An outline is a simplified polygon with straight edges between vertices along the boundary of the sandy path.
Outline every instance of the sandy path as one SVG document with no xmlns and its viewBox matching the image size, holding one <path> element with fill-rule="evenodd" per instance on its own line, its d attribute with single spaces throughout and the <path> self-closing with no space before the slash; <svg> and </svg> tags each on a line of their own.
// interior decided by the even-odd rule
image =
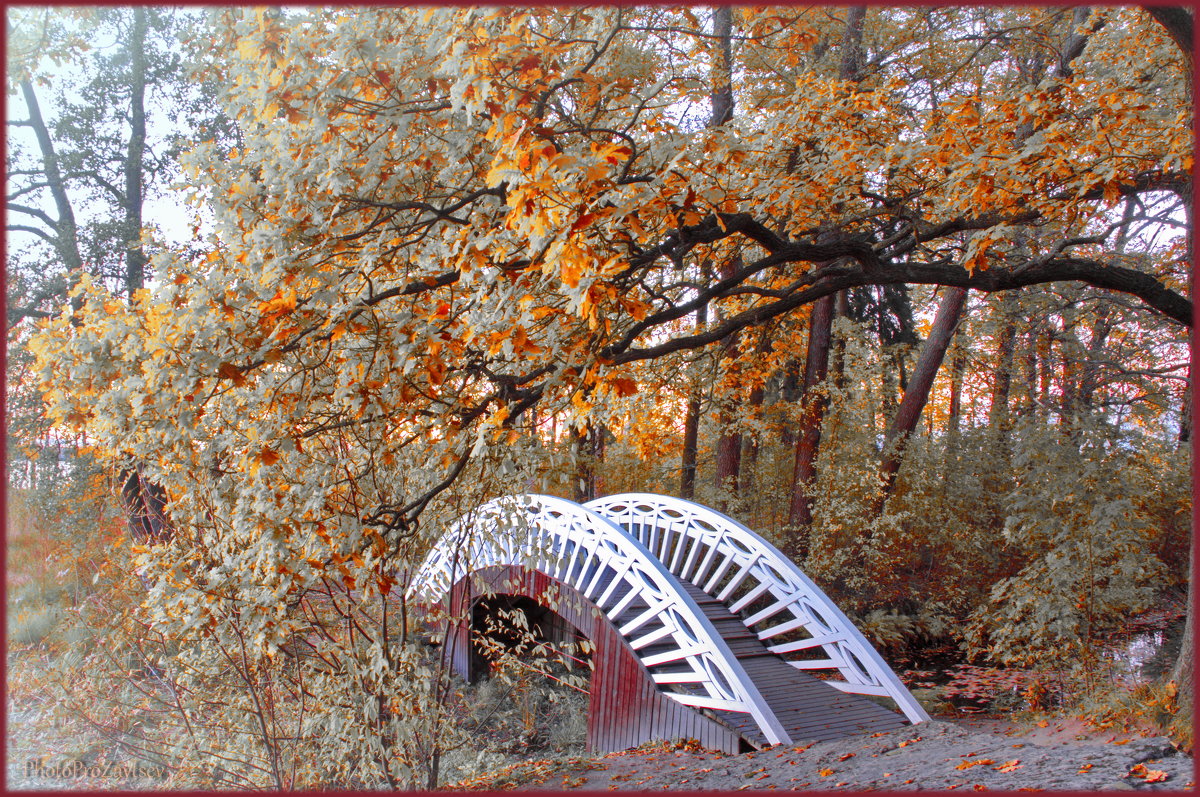
<svg viewBox="0 0 1200 797">
<path fill-rule="evenodd" d="M 1148 738 L 1129 733 L 1086 733 L 1081 722 L 1059 721 L 1021 733 L 1009 724 L 996 721 L 931 722 L 897 731 L 805 746 L 781 746 L 737 756 L 710 752 L 666 749 L 629 751 L 595 759 L 591 766 L 559 771 L 537 786 L 526 784 L 526 788 L 610 790 L 756 790 L 789 789 L 836 790 L 1053 790 L 1150 789 L 1191 790 L 1194 782 L 1192 759 L 1175 751 L 1163 737 Z"/>
</svg>

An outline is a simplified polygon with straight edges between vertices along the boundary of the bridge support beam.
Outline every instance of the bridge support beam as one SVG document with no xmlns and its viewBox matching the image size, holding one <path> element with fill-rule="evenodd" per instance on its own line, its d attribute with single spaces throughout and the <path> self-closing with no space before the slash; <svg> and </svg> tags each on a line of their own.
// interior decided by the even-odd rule
<svg viewBox="0 0 1200 797">
<path fill-rule="evenodd" d="M 472 634 L 480 630 L 471 628 L 472 609 L 478 600 L 493 596 L 515 596 L 527 598 L 554 612 L 592 643 L 592 672 L 590 681 L 587 747 L 593 752 L 612 752 L 627 749 L 655 739 L 697 738 L 704 747 L 735 753 L 747 749 L 739 733 L 695 709 L 681 704 L 662 693 L 637 655 L 599 608 L 574 588 L 540 571 L 514 565 L 484 567 L 459 580 L 451 589 L 450 617 L 460 619 L 452 625 L 446 636 L 447 651 L 457 672 L 470 681 L 476 674 L 472 658 Z"/>
</svg>

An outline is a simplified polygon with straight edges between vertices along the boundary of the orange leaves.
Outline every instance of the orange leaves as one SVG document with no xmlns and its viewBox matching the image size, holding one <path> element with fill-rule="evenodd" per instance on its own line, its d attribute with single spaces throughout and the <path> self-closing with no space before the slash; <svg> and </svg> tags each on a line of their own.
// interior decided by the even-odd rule
<svg viewBox="0 0 1200 797">
<path fill-rule="evenodd" d="M 636 381 L 630 378 L 622 377 L 610 379 L 609 384 L 619 397 L 629 396 L 637 393 L 639 389 Z"/>
<path fill-rule="evenodd" d="M 632 150 L 627 145 L 614 143 L 605 144 L 591 143 L 591 152 L 603 162 L 612 165 L 623 163 L 632 155 Z"/>
<path fill-rule="evenodd" d="M 218 367 L 217 373 L 220 378 L 230 380 L 238 387 L 244 386 L 248 381 L 244 375 L 240 367 L 232 363 L 226 362 L 222 362 Z"/>
<path fill-rule="evenodd" d="M 286 291 L 278 290 L 270 300 L 260 303 L 259 310 L 265 320 L 272 320 L 292 312 L 297 307 L 297 296 L 295 291 L 290 288 Z"/>
<path fill-rule="evenodd" d="M 995 771 L 1006 773 L 1012 772 L 1022 767 L 1022 765 L 1017 758 L 1006 762 L 998 766 L 994 767 Z"/>
<path fill-rule="evenodd" d="M 428 375 L 430 383 L 435 386 L 439 386 L 443 383 L 446 371 L 446 366 L 439 353 L 435 352 L 429 352 L 426 357 L 425 362 L 426 371 Z"/>
<path fill-rule="evenodd" d="M 827 777 L 836 774 L 834 770 L 830 768 L 822 768 L 818 773 L 820 777 Z"/>
<path fill-rule="evenodd" d="M 529 338 L 528 333 L 524 326 L 519 324 L 508 330 L 499 330 L 488 333 L 487 337 L 489 355 L 497 355 L 503 352 L 510 351 L 514 355 L 519 357 L 528 354 L 535 354 L 543 351 L 543 347 L 539 345 Z"/>
<path fill-rule="evenodd" d="M 563 281 L 568 287 L 573 288 L 577 287 L 581 279 L 582 271 L 581 265 L 577 262 L 569 260 L 564 260 L 560 265 L 560 274 Z"/>
<path fill-rule="evenodd" d="M 1125 777 L 1130 777 L 1137 778 L 1149 783 L 1165 782 L 1169 776 L 1165 771 L 1159 770 L 1152 770 L 1148 768 L 1143 764 L 1139 763 L 1134 765 L 1130 770 Z"/>
<path fill-rule="evenodd" d="M 966 760 L 955 766 L 955 770 L 965 770 L 977 766 L 994 764 L 993 759 Z"/>
<path fill-rule="evenodd" d="M 257 475 L 262 466 L 272 466 L 280 460 L 280 455 L 268 445 L 263 445 L 260 450 L 250 457 L 247 469 L 251 475 Z"/>
<path fill-rule="evenodd" d="M 512 344 L 514 353 L 519 356 L 526 353 L 537 353 L 542 351 L 542 347 L 534 343 L 529 339 L 524 326 L 519 325 L 513 329 L 512 336 Z"/>
</svg>

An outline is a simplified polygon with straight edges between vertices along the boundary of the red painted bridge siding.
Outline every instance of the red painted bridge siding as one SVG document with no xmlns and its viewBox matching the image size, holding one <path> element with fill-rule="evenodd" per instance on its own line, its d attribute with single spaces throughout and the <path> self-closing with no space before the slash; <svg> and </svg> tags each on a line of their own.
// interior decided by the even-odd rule
<svg viewBox="0 0 1200 797">
<path fill-rule="evenodd" d="M 623 750 L 654 739 L 697 738 L 705 747 L 735 753 L 739 751 L 740 734 L 724 725 L 672 699 L 659 690 L 633 650 L 597 606 L 573 588 L 541 572 L 518 566 L 498 566 L 481 569 L 457 582 L 451 590 L 451 617 L 467 618 L 453 626 L 445 642 L 455 670 L 469 680 L 477 674 L 471 672 L 470 607 L 483 594 L 523 596 L 551 609 L 591 641 L 593 645 L 587 740 L 589 750 L 604 752 Z"/>
</svg>

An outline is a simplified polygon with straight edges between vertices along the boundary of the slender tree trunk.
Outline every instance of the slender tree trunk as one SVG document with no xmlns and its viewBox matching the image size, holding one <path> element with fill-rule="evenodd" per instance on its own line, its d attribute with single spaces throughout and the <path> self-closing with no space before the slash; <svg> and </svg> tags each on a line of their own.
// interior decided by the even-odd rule
<svg viewBox="0 0 1200 797">
<path fill-rule="evenodd" d="M 792 404 L 800 400 L 801 396 L 800 388 L 801 382 L 800 366 L 798 360 L 790 358 L 785 367 L 780 392 L 780 400 Z M 780 441 L 785 450 L 792 450 L 795 443 L 795 435 L 791 423 L 786 423 L 782 432 Z"/>
<path fill-rule="evenodd" d="M 740 412 L 738 391 L 741 386 L 734 386 L 734 395 L 721 396 L 718 409 L 718 436 L 715 454 L 714 486 L 717 492 L 717 508 L 724 511 L 729 506 L 725 496 L 736 497 L 738 493 L 741 465 L 742 434 L 735 429 Z M 722 344 L 722 361 L 732 363 L 736 361 L 740 335 L 735 333 L 725 338 Z M 735 265 L 730 263 L 721 267 L 721 279 L 732 275 Z"/>
<path fill-rule="evenodd" d="M 1054 372 L 1054 368 L 1052 356 L 1052 341 L 1048 330 L 1043 329 L 1038 334 L 1036 340 L 1036 348 L 1038 368 L 1038 418 L 1044 421 L 1048 420 L 1051 403 L 1051 390 Z"/>
<path fill-rule="evenodd" d="M 597 470 L 598 459 L 602 452 L 602 443 L 597 444 L 597 427 L 589 421 L 582 430 L 574 426 L 571 431 L 571 447 L 575 469 L 572 499 L 579 503 L 587 502 L 597 497 Z"/>
<path fill-rule="evenodd" d="M 831 378 L 835 387 L 840 391 L 845 385 L 845 340 L 843 335 L 834 338 L 832 344 L 833 348 L 830 369 Z M 848 293 L 846 288 L 835 293 L 834 319 L 849 317 Z"/>
<path fill-rule="evenodd" d="M 718 433 L 714 480 L 718 496 L 717 505 L 719 509 L 726 509 L 725 495 L 737 496 L 741 462 L 742 435 L 734 429 L 738 413 L 729 396 L 722 398 L 718 412 Z M 731 6 L 722 6 L 713 10 L 713 27 L 719 50 L 714 61 L 714 91 L 711 98 L 712 110 L 710 126 L 717 127 L 732 119 L 734 108 L 732 85 L 732 19 Z M 735 333 L 724 339 L 722 347 L 722 359 L 731 361 L 736 358 L 739 336 Z M 720 278 L 731 276 L 736 265 L 731 260 L 720 267 Z"/>
<path fill-rule="evenodd" d="M 1194 640 L 1195 590 L 1197 572 L 1195 542 L 1191 539 L 1189 549 L 1187 611 L 1180 651 L 1168 677 L 1178 688 L 1178 702 L 1184 719 L 1192 719 L 1194 710 Z M 1190 433 L 1198 403 L 1191 379 L 1192 369 L 1189 357 L 1187 400 L 1182 412 L 1181 441 L 1190 439 L 1190 468 L 1193 475 L 1193 491 L 1200 480 L 1196 470 L 1197 460 L 1200 455 L 1200 439 Z M 1187 240 L 1186 262 L 1194 262 L 1192 239 L 1194 218 L 1193 196 L 1189 191 L 1180 195 L 1185 209 Z M 1192 520 L 1193 530 L 1200 522 L 1200 502 L 1192 501 Z M 1188 297 L 1194 300 L 1196 271 L 1194 265 L 1189 274 Z M 1194 353 L 1197 347 L 1195 323 L 1189 331 L 1190 352 Z M 1193 305 L 1193 320 L 1200 320 L 1200 311 Z"/>
<path fill-rule="evenodd" d="M 916 427 L 947 349 L 960 319 L 967 294 L 966 288 L 948 287 L 945 291 L 929 335 L 922 347 L 914 372 L 905 391 L 892 424 L 887 432 L 880 469 L 883 498 L 890 494 L 894 486 L 896 476 L 902 461 L 903 451 L 908 438 Z"/>
<path fill-rule="evenodd" d="M 1006 438 L 1010 427 L 1010 412 L 1009 403 L 1016 336 L 1015 309 L 1015 300 L 1011 293 L 1005 292 L 1000 295 L 997 309 L 1001 317 L 1001 329 L 998 342 L 998 359 L 995 371 L 989 416 L 989 423 L 1002 439 Z"/>
<path fill-rule="evenodd" d="M 141 241 L 144 188 L 143 182 L 146 129 L 145 101 L 146 83 L 146 51 L 147 17 L 145 7 L 138 6 L 133 9 L 134 18 L 129 48 L 131 71 L 130 90 L 131 94 L 130 117 L 131 130 L 124 167 L 125 174 L 126 290 L 131 304 L 136 291 L 144 287 L 147 260 Z"/>
<path fill-rule="evenodd" d="M 1093 324 L 1087 350 L 1087 358 L 1083 366 L 1080 380 L 1079 401 L 1080 408 L 1086 412 L 1094 410 L 1095 393 L 1099 389 L 1100 375 L 1100 359 L 1109 334 L 1113 326 L 1110 306 L 1104 303 L 1098 310 L 1097 318 Z"/>
<path fill-rule="evenodd" d="M 694 498 L 697 463 L 698 431 L 702 404 L 702 386 L 698 378 L 691 386 L 686 412 L 682 455 L 680 495 L 687 500 Z M 707 305 L 703 305 L 697 309 L 695 327 L 698 332 L 703 330 L 707 325 Z"/>
<path fill-rule="evenodd" d="M 760 446 L 760 442 L 755 434 L 743 434 L 742 438 L 741 465 L 738 488 L 741 495 L 748 496 L 753 491 Z M 752 418 L 757 418 L 761 412 L 766 394 L 766 380 L 751 389 L 747 404 L 747 414 Z M 757 355 L 762 356 L 770 353 L 773 348 L 769 326 L 762 330 L 755 351 Z"/>
<path fill-rule="evenodd" d="M 799 559 L 807 554 L 807 530 L 812 522 L 812 498 L 808 492 L 815 480 L 816 472 L 815 466 L 819 449 L 821 428 L 828 397 L 824 391 L 818 391 L 818 386 L 824 382 L 828 369 L 834 301 L 832 296 L 826 296 L 814 303 L 810 320 L 810 329 L 802 388 L 802 415 L 796 442 L 789 516 L 789 524 L 801 531 L 794 552 Z"/>
<path fill-rule="evenodd" d="M 962 399 L 963 379 L 966 368 L 966 350 L 964 346 L 956 342 L 953 346 L 951 358 L 951 377 L 949 403 L 947 422 L 947 432 L 950 438 L 951 444 L 956 443 L 961 431 Z"/>
<path fill-rule="evenodd" d="M 51 226 L 54 231 L 55 247 L 68 273 L 68 279 L 73 283 L 82 273 L 83 263 L 79 248 L 77 225 L 72 206 L 63 179 L 57 153 L 47 126 L 41 113 L 40 106 L 32 82 L 25 78 L 19 85 L 29 113 L 30 126 L 35 134 L 41 155 L 47 184 L 55 204 L 57 219 L 52 220 Z M 72 305 L 77 312 L 81 305 L 80 299 L 75 299 Z"/>
</svg>

